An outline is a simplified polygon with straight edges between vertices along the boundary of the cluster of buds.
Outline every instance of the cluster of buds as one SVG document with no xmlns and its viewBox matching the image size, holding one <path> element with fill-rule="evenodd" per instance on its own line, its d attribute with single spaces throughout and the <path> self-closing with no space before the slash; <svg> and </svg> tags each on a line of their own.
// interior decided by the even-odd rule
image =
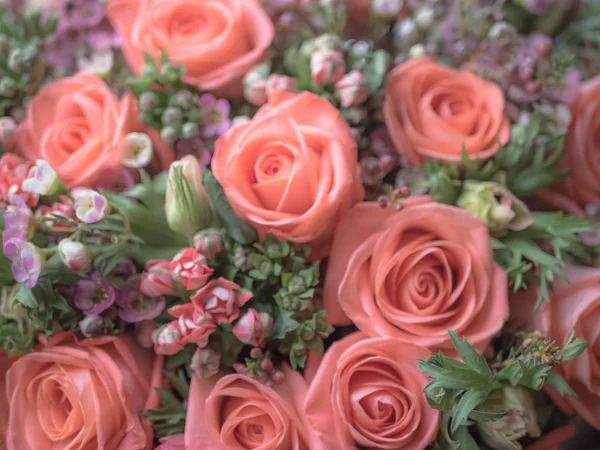
<svg viewBox="0 0 600 450">
<path fill-rule="evenodd" d="M 238 363 L 234 364 L 234 370 L 238 373 L 243 374 L 264 384 L 270 387 L 276 385 L 281 384 L 284 380 L 284 375 L 282 371 L 276 369 L 273 363 L 269 352 L 265 353 L 259 348 L 255 347 L 250 352 L 249 358 L 245 358 L 245 363 Z"/>
<path fill-rule="evenodd" d="M 301 322 L 299 327 L 292 332 L 291 338 L 280 347 L 281 351 L 285 352 L 289 352 L 289 356 L 292 367 L 303 367 L 306 361 L 309 350 L 318 353 L 323 353 L 324 349 L 324 341 L 334 330 L 332 326 L 327 323 L 326 312 L 316 306 L 313 310 L 309 318 Z"/>
<path fill-rule="evenodd" d="M 271 72 L 271 65 L 268 63 L 264 63 L 255 67 L 246 74 L 243 81 L 245 99 L 257 106 L 265 104 L 271 91 L 279 91 L 296 92 L 297 88 L 296 80 L 288 76 Z"/>
<path fill-rule="evenodd" d="M 448 14 L 453 8 L 447 8 L 444 2 L 438 2 L 434 0 L 417 1 L 379 0 L 373 0 L 371 4 L 371 11 L 376 18 L 385 22 L 395 21 L 391 32 L 398 62 L 409 57 L 415 57 L 425 53 L 435 53 L 439 45 L 440 35 L 438 31 L 443 25 L 443 20 L 447 21 Z"/>
<path fill-rule="evenodd" d="M 199 94 L 196 89 L 183 83 L 182 78 L 185 68 L 181 65 L 174 65 L 163 55 L 160 68 L 153 62 L 148 63 L 143 69 L 141 77 L 130 81 L 129 85 L 139 102 L 140 118 L 143 123 L 159 130 L 162 139 L 170 145 L 174 145 L 179 141 L 193 140 L 199 138 L 209 140 L 216 139 L 231 127 L 230 115 L 231 111 L 230 103 L 226 100 L 217 98 L 211 94 Z M 166 93 L 175 91 L 175 95 Z"/>
<path fill-rule="evenodd" d="M 394 188 L 389 185 L 385 187 L 386 193 L 380 196 L 377 201 L 379 206 L 383 208 L 386 208 L 390 206 L 395 208 L 399 212 L 402 208 L 402 200 L 411 196 L 411 191 L 407 186 L 403 186 L 396 188 Z"/>
</svg>

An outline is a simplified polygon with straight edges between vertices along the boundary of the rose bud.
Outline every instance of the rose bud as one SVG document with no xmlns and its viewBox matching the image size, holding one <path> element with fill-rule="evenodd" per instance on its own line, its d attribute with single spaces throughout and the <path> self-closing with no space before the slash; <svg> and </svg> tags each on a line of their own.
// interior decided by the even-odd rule
<svg viewBox="0 0 600 450">
<path fill-rule="evenodd" d="M 101 336 L 105 334 L 105 321 L 101 316 L 97 315 L 89 315 L 79 322 L 79 326 L 80 330 L 84 337 L 91 338 Z"/>
<path fill-rule="evenodd" d="M 271 74 L 267 80 L 266 85 L 266 91 L 267 95 L 272 91 L 281 91 L 296 92 L 297 88 L 295 79 L 284 75 L 276 74 Z"/>
<path fill-rule="evenodd" d="M 29 171 L 28 178 L 24 180 L 22 186 L 24 191 L 41 195 L 58 195 L 66 192 L 66 188 L 60 180 L 56 172 L 47 161 L 39 159 L 36 163 Z"/>
<path fill-rule="evenodd" d="M 125 167 L 136 169 L 140 169 L 147 166 L 152 161 L 153 153 L 153 146 L 150 137 L 144 133 L 130 133 L 125 137 L 124 144 L 125 147 L 123 160 L 122 162 Z"/>
<path fill-rule="evenodd" d="M 193 239 L 196 250 L 207 258 L 210 259 L 214 258 L 221 253 L 223 246 L 223 239 L 225 235 L 224 230 L 213 228 L 208 228 L 195 234 Z"/>
<path fill-rule="evenodd" d="M 5 152 L 9 152 L 13 150 L 16 144 L 17 125 L 15 121 L 12 117 L 2 117 L 0 120 L 0 148 Z"/>
<path fill-rule="evenodd" d="M 465 181 L 462 193 L 457 201 L 457 206 L 467 211 L 485 223 L 488 227 L 492 235 L 499 236 L 505 234 L 508 230 L 517 231 L 525 229 L 533 223 L 533 218 L 526 205 L 518 199 L 507 189 L 503 186 L 492 182 Z"/>
<path fill-rule="evenodd" d="M 71 194 L 74 200 L 75 212 L 77 218 L 81 221 L 88 224 L 96 223 L 102 220 L 109 213 L 110 205 L 106 197 L 91 189 L 83 188 L 77 188 L 71 191 Z"/>
<path fill-rule="evenodd" d="M 354 105 L 359 105 L 365 102 L 369 95 L 369 90 L 366 84 L 364 77 L 361 72 L 354 70 L 343 76 L 335 85 L 335 95 L 340 99 L 342 108 L 347 108 Z"/>
<path fill-rule="evenodd" d="M 371 0 L 371 10 L 374 16 L 374 17 L 385 20 L 392 20 L 396 18 L 399 14 L 402 8 L 403 4 L 403 0 Z"/>
<path fill-rule="evenodd" d="M 175 295 L 176 291 L 173 278 L 170 272 L 170 261 L 164 260 L 151 260 L 146 263 L 145 267 L 145 271 L 142 275 L 141 284 L 141 291 L 146 295 L 150 297 L 158 297 L 164 295 Z"/>
<path fill-rule="evenodd" d="M 243 81 L 244 97 L 251 103 L 257 106 L 263 105 L 267 100 L 267 81 L 270 71 L 270 64 L 266 63 L 255 67 L 246 74 Z"/>
<path fill-rule="evenodd" d="M 317 84 L 323 86 L 330 83 L 334 83 L 340 80 L 346 71 L 346 66 L 343 53 L 339 51 L 335 51 L 327 49 L 317 50 L 311 55 L 310 65 L 312 81 Z"/>
<path fill-rule="evenodd" d="M 232 332 L 239 340 L 245 344 L 251 345 L 256 347 L 261 345 L 264 341 L 273 323 L 272 317 L 267 313 L 259 313 L 253 308 L 249 308 L 246 312 L 236 323 L 233 328 Z"/>
<path fill-rule="evenodd" d="M 194 156 L 189 155 L 171 164 L 168 177 L 166 194 L 165 211 L 168 225 L 174 231 L 182 234 L 191 238 L 196 232 L 210 225 L 213 217 L 212 206 L 202 183 L 202 170 L 198 161 Z"/>
<path fill-rule="evenodd" d="M 68 239 L 62 239 L 58 245 L 58 252 L 62 262 L 68 269 L 74 272 L 81 272 L 89 268 L 92 262 L 92 256 L 88 248 L 84 244 Z"/>
<path fill-rule="evenodd" d="M 209 348 L 203 348 L 205 349 L 198 348 L 193 355 L 190 366 L 196 376 L 202 379 L 208 378 L 218 373 L 220 366 L 221 354 L 216 352 Z"/>
</svg>

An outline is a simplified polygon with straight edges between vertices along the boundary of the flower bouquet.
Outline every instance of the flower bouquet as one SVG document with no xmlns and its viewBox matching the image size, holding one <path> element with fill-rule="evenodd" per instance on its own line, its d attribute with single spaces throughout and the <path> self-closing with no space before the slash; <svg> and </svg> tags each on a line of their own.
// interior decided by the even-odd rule
<svg viewBox="0 0 600 450">
<path fill-rule="evenodd" d="M 600 3 L 588 0 L 3 0 L 0 12 L 0 203 L 0 448 L 12 450 L 359 450 L 592 449 L 600 417 L 600 76 Z"/>
</svg>

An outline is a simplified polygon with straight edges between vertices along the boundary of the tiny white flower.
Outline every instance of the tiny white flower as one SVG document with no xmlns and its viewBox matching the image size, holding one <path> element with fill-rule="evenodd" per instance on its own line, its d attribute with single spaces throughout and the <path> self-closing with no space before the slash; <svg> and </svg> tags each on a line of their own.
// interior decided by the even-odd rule
<svg viewBox="0 0 600 450">
<path fill-rule="evenodd" d="M 144 133 L 129 133 L 125 138 L 125 148 L 124 157 L 122 162 L 124 166 L 131 168 L 138 169 L 145 167 L 151 162 L 153 155 L 153 146 L 150 137 Z"/>
</svg>

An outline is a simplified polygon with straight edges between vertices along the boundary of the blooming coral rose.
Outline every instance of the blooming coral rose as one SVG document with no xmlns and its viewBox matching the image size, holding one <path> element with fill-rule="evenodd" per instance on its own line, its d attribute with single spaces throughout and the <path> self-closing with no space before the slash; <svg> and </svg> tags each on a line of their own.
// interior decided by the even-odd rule
<svg viewBox="0 0 600 450">
<path fill-rule="evenodd" d="M 271 388 L 244 375 L 234 374 L 221 377 L 217 375 L 205 380 L 193 375 L 189 399 L 188 416 L 196 419 L 186 421 L 185 440 L 187 450 L 321 450 L 325 449 L 308 426 L 303 411 L 303 402 L 308 388 L 300 374 L 287 366 L 283 366 L 285 377 L 284 382 Z"/>
<path fill-rule="evenodd" d="M 235 212 L 254 226 L 264 238 L 267 233 L 297 243 L 314 242 L 313 248 L 318 252 L 316 256 L 324 256 L 327 252 L 336 222 L 351 206 L 362 199 L 364 195 L 357 158 L 357 148 L 349 126 L 338 111 L 325 99 L 308 92 L 294 94 L 276 91 L 269 94 L 269 102 L 258 111 L 253 120 L 237 126 L 216 141 L 212 165 L 213 173 L 222 185 Z"/>
<path fill-rule="evenodd" d="M 186 450 L 184 439 L 184 434 L 177 434 L 161 438 L 160 441 L 161 445 L 160 445 L 154 450 Z"/>
<path fill-rule="evenodd" d="M 557 405 L 568 414 L 576 413 L 600 431 L 600 269 L 575 266 L 568 266 L 565 270 L 569 284 L 560 279 L 554 283 L 550 301 L 546 303 L 534 314 L 533 325 L 545 332 L 550 339 L 556 340 L 558 345 L 564 344 L 574 329 L 576 336 L 589 341 L 589 346 L 579 357 L 555 367 L 556 371 L 563 376 L 568 384 L 577 393 L 579 400 L 568 395 L 560 396 L 556 390 L 550 388 L 549 393 Z"/>
<path fill-rule="evenodd" d="M 94 75 L 80 73 L 71 77 L 62 79 L 43 88 L 38 95 L 34 97 L 28 109 L 26 118 L 18 127 L 19 150 L 29 160 L 43 159 L 49 162 L 64 183 L 70 188 L 79 186 L 92 187 L 101 182 L 106 186 L 112 179 L 117 180 L 121 172 L 121 162 L 126 155 L 125 136 L 132 132 L 144 132 L 153 138 L 154 157 L 149 169 L 155 171 L 166 169 L 174 157 L 174 151 L 160 140 L 157 133 L 142 126 L 137 119 L 138 114 L 134 99 L 129 93 L 120 101 L 102 80 Z"/>
<path fill-rule="evenodd" d="M 422 165 L 426 157 L 459 162 L 463 148 L 472 157 L 486 158 L 493 155 L 501 144 L 507 143 L 510 136 L 510 123 L 504 115 L 504 97 L 501 89 L 493 83 L 486 81 L 467 71 L 458 71 L 438 64 L 430 57 L 422 56 L 401 64 L 391 71 L 387 78 L 385 95 L 384 112 L 385 122 L 398 152 L 406 157 L 413 165 Z"/>
<path fill-rule="evenodd" d="M 128 450 L 147 449 L 151 447 L 153 435 L 150 423 L 143 415 L 144 410 L 158 406 L 158 398 L 154 388 L 160 387 L 163 360 L 148 350 L 141 349 L 127 336 L 119 337 L 109 336 L 79 341 L 71 333 L 61 333 L 43 341 L 39 351 L 23 356 L 13 364 L 7 375 L 7 390 L 10 412 L 7 439 L 8 450 L 74 449 L 89 450 L 103 449 Z"/>
<path fill-rule="evenodd" d="M 571 174 L 565 179 L 542 194 L 542 198 L 552 205 L 573 214 L 583 214 L 587 205 L 600 205 L 600 75 L 582 84 L 577 91 L 575 98 L 571 105 L 572 119 L 566 142 L 566 153 L 561 162 L 562 167 L 570 170 Z"/>
<path fill-rule="evenodd" d="M 4 354 L 2 350 L 0 350 L 0 445 L 5 437 L 8 424 L 9 410 L 8 400 L 6 396 L 6 375 L 8 371 L 17 358 L 15 357 L 9 357 Z"/>
<path fill-rule="evenodd" d="M 184 80 L 188 83 L 223 96 L 242 97 L 242 78 L 249 69 L 263 60 L 274 36 L 274 28 L 268 16 L 258 0 L 112 0 L 107 7 L 108 16 L 123 41 L 123 49 L 129 65 L 139 76 L 144 65 L 143 53 L 148 53 L 158 61 L 162 49 L 174 63 L 182 63 L 186 69 Z"/>
<path fill-rule="evenodd" d="M 392 338 L 369 338 L 363 333 L 359 332 L 348 336 L 333 344 L 328 350 L 311 382 L 305 405 L 306 414 L 309 422 L 328 449 L 341 448 L 348 450 L 356 450 L 360 448 L 397 450 L 404 449 L 417 450 L 426 448 L 436 437 L 439 424 L 439 412 L 430 408 L 422 391 L 430 380 L 417 369 L 416 359 L 428 359 L 431 354 L 427 349 Z"/>
<path fill-rule="evenodd" d="M 427 197 L 414 197 L 403 203 L 403 209 L 398 212 L 393 208 L 380 208 L 376 203 L 364 203 L 356 206 L 341 220 L 336 231 L 325 279 L 324 306 L 332 323 L 340 326 L 351 323 L 344 313 L 364 332 L 372 337 L 383 336 L 397 337 L 424 347 L 449 350 L 453 348 L 446 331 L 451 329 L 464 336 L 479 350 L 483 350 L 508 317 L 508 307 L 506 275 L 493 259 L 489 234 L 485 225 L 465 211 L 454 207 L 428 201 Z"/>
</svg>

